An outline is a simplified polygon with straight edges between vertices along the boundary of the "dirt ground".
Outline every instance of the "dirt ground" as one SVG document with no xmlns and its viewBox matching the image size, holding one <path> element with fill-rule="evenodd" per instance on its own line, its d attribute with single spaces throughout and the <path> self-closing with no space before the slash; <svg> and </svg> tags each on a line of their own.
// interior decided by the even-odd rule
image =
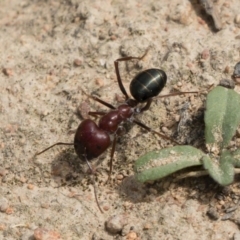
<svg viewBox="0 0 240 240">
<path fill-rule="evenodd" d="M 100 212 L 95 201 L 93 187 L 86 166 L 78 158 L 71 146 L 58 146 L 34 158 L 34 154 L 57 142 L 72 143 L 77 126 L 86 116 L 88 111 L 108 111 L 108 109 L 82 93 L 82 89 L 89 94 L 97 96 L 115 106 L 124 100 L 117 84 L 113 60 L 126 56 L 141 56 L 149 49 L 144 60 L 120 63 L 120 72 L 127 91 L 131 80 L 139 71 L 153 67 L 162 69 L 167 73 L 168 82 L 161 94 L 163 95 L 175 90 L 206 92 L 212 84 L 217 85 L 221 79 L 230 79 L 234 66 L 240 59 L 240 0 L 219 0 L 214 2 L 218 10 L 221 23 L 221 30 L 216 30 L 212 19 L 197 0 L 183 0 L 161 1 L 149 0 L 113 1 L 61 0 L 57 1 L 17 0 L 1 1 L 0 2 L 0 92 L 0 125 L 0 240 L 63 239 L 67 240 L 84 239 L 104 240 L 113 239 L 169 239 L 240 239 L 240 212 L 238 208 L 240 196 L 239 178 L 237 176 L 234 184 L 225 188 L 218 186 L 210 177 L 190 178 L 177 181 L 178 173 L 151 184 L 140 184 L 134 178 L 133 166 L 137 158 L 146 152 L 173 144 L 130 124 L 125 135 L 118 140 L 114 159 L 113 173 L 110 182 L 106 184 L 110 154 L 110 149 L 100 157 L 101 165 L 96 175 L 97 196 L 104 213 Z M 157 131 L 175 138 L 182 143 L 202 147 L 204 126 L 202 119 L 206 94 L 191 94 L 187 95 L 154 100 L 150 110 L 139 116 L 140 120 Z M 182 113 L 188 116 L 183 129 L 178 128 Z M 106 221 L 111 226 L 115 221 L 117 226 L 105 228 Z M 235 91 L 240 92 L 240 88 L 236 86 Z"/>
</svg>

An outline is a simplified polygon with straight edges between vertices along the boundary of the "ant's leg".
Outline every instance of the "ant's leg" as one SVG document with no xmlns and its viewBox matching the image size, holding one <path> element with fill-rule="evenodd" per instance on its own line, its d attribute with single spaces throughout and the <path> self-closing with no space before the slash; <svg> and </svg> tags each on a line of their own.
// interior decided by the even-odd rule
<svg viewBox="0 0 240 240">
<path fill-rule="evenodd" d="M 114 139 L 113 140 L 111 152 L 110 159 L 110 165 L 108 177 L 107 183 L 110 179 L 111 173 L 112 173 L 113 159 L 114 154 L 116 145 L 117 137 L 118 136 L 114 135 Z"/>
<path fill-rule="evenodd" d="M 160 96 L 156 97 L 154 97 L 154 99 L 159 98 L 169 97 L 174 96 L 188 94 L 195 94 L 200 93 L 195 91 L 193 92 L 176 92 L 165 95 Z"/>
<path fill-rule="evenodd" d="M 178 143 L 174 140 L 158 132 L 157 132 L 144 124 L 136 120 L 132 121 L 134 122 L 138 125 L 145 129 L 158 135 L 163 138 L 171 141 L 177 144 L 180 144 Z M 166 95 L 156 97 L 153 99 L 157 98 L 160 98 L 173 96 L 186 94 L 191 93 L 199 93 L 197 92 L 176 92 L 178 93 L 173 93 Z M 151 99 L 149 99 L 144 107 L 141 108 L 140 111 L 141 112 L 148 110 L 150 108 L 153 98 Z"/>
<path fill-rule="evenodd" d="M 170 141 L 178 145 L 180 145 L 180 144 L 171 138 L 160 133 L 154 130 L 142 123 L 136 120 L 134 120 L 132 121 L 141 127 L 147 130 L 148 131 L 153 133 L 156 134 L 162 138 Z"/>
<path fill-rule="evenodd" d="M 106 114 L 105 112 L 93 112 L 91 111 L 87 113 L 89 114 L 87 115 L 95 117 L 100 116 L 102 116 Z"/>
<path fill-rule="evenodd" d="M 102 100 L 99 98 L 98 97 L 87 94 L 82 88 L 81 90 L 84 94 L 90 98 L 94 99 L 93 100 L 98 102 L 107 107 L 111 109 L 116 109 L 114 106 L 108 103 L 103 100 Z"/>
<path fill-rule="evenodd" d="M 140 112 L 147 111 L 150 107 L 152 102 L 152 98 L 148 100 L 145 106 L 140 109 Z"/>
<path fill-rule="evenodd" d="M 116 135 L 115 135 L 113 140 L 111 152 L 110 159 L 110 166 L 108 178 L 107 182 L 108 181 L 110 180 L 111 172 L 112 174 L 113 159 L 114 154 L 115 150 L 116 142 L 117 138 Z M 106 114 L 103 112 L 89 112 L 88 114 L 92 116 L 96 116 L 95 117 L 100 115 L 101 116 Z"/>
<path fill-rule="evenodd" d="M 43 153 L 54 147 L 58 145 L 74 145 L 74 143 L 67 143 L 59 142 L 57 143 L 56 143 L 52 145 L 40 152 L 37 152 L 34 156 L 34 157 Z"/>
<path fill-rule="evenodd" d="M 124 94 L 126 101 L 130 98 L 129 97 L 126 91 L 124 86 L 123 85 L 120 75 L 119 68 L 119 62 L 124 61 L 134 60 L 135 59 L 140 60 L 144 58 L 148 52 L 148 50 L 147 50 L 142 57 L 130 57 L 132 56 L 120 58 L 114 61 L 115 70 L 116 74 L 119 87 L 122 93 Z"/>
<path fill-rule="evenodd" d="M 161 96 L 156 97 L 148 100 L 145 106 L 140 109 L 140 113 L 141 112 L 148 110 L 150 107 L 153 99 L 167 97 L 173 96 L 186 94 L 191 93 L 199 93 L 197 92 L 176 92 L 178 93 L 173 93 Z M 165 139 L 169 140 L 174 143 L 179 145 L 179 143 L 172 139 L 154 130 L 142 123 L 136 120 L 133 120 L 133 122 L 145 129 L 156 134 Z"/>
<path fill-rule="evenodd" d="M 148 100 L 145 106 L 140 109 L 140 113 L 141 112 L 148 110 L 150 107 L 153 99 L 160 98 L 175 96 L 180 95 L 187 94 L 191 94 L 198 93 L 200 92 L 174 92 L 176 93 L 171 93 L 166 95 L 155 97 Z"/>
<path fill-rule="evenodd" d="M 103 211 L 100 206 L 97 196 L 97 188 L 94 176 L 94 171 L 91 165 L 87 159 L 85 154 L 84 156 L 85 158 L 85 160 L 88 166 L 90 171 L 91 171 L 92 176 L 92 180 L 94 191 L 95 200 L 99 209 L 102 214 L 103 212 Z"/>
</svg>

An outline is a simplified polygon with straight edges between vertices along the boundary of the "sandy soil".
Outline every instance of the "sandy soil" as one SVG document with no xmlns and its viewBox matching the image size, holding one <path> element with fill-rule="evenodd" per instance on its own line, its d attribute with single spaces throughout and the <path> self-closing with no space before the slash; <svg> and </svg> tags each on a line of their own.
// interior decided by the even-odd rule
<svg viewBox="0 0 240 240">
<path fill-rule="evenodd" d="M 208 177 L 188 178 L 176 182 L 176 174 L 152 184 L 144 185 L 135 181 L 133 170 L 134 161 L 141 155 L 150 150 L 161 148 L 172 144 L 135 126 L 131 126 L 123 137 L 118 140 L 115 154 L 114 169 L 111 182 L 106 184 L 110 151 L 101 157 L 102 163 L 96 177 L 99 202 L 105 213 L 100 213 L 95 202 L 93 188 L 85 167 L 77 157 L 72 147 L 58 146 L 35 158 L 34 154 L 56 142 L 73 142 L 74 133 L 78 125 L 88 111 L 109 111 L 82 93 L 81 89 L 97 96 L 114 105 L 118 104 L 122 99 L 122 95 L 117 85 L 113 61 L 120 57 L 127 56 L 140 56 L 150 49 L 144 60 L 122 63 L 120 67 L 122 78 L 127 90 L 131 80 L 135 74 L 143 69 L 154 67 L 164 69 L 168 76 L 167 86 L 161 94 L 165 94 L 172 90 L 191 91 L 206 91 L 212 84 L 217 85 L 221 79 L 230 79 L 234 66 L 239 60 L 240 40 L 240 0 L 219 0 L 215 2 L 222 22 L 222 31 L 215 31 L 212 19 L 207 15 L 198 1 L 193 0 L 153 1 L 108 1 L 66 0 L 52 1 L 10 0 L 0 2 L 0 58 L 1 62 L 0 85 L 0 119 L 1 123 L 0 140 L 0 239 L 54 239 L 224 239 L 239 239 L 239 181 L 226 188 L 221 188 Z M 138 117 L 149 126 L 169 136 L 175 136 L 179 141 L 201 147 L 203 139 L 202 115 L 204 106 L 205 94 L 155 100 L 150 110 Z M 183 132 L 177 131 L 179 119 L 187 104 L 188 123 Z M 105 229 L 105 221 L 110 224 L 115 221 L 120 229 L 119 233 L 111 233 L 115 228 Z M 236 207 L 234 213 L 228 209 Z M 240 93 L 240 89 L 236 86 L 235 90 Z"/>
</svg>

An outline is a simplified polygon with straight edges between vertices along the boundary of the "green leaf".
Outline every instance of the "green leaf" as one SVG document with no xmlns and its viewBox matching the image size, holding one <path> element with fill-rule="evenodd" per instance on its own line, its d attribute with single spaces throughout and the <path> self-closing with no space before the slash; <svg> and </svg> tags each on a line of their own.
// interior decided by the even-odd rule
<svg viewBox="0 0 240 240">
<path fill-rule="evenodd" d="M 202 159 L 203 163 L 205 169 L 208 170 L 209 175 L 217 182 L 221 185 L 226 186 L 224 185 L 228 185 L 232 183 L 234 179 L 234 165 L 233 167 L 234 160 L 232 156 L 231 152 L 226 150 L 227 151 L 223 151 L 220 157 L 220 159 L 214 159 L 206 158 L 205 155 Z"/>
<path fill-rule="evenodd" d="M 209 93 L 207 97 L 205 117 L 205 134 L 206 144 L 209 151 L 217 151 L 219 154 L 222 148 L 229 146 L 228 145 L 230 141 L 234 135 L 238 126 L 240 123 L 240 95 L 233 90 L 225 88 L 218 86 Z"/>
<path fill-rule="evenodd" d="M 207 159 L 208 157 L 203 152 L 193 147 L 189 146 L 177 146 L 163 149 L 155 151 L 149 152 L 139 158 L 135 163 L 135 167 L 136 177 L 140 182 L 144 182 L 148 181 L 155 180 L 162 178 L 177 171 L 188 167 L 201 165 L 202 163 L 201 159 L 204 155 Z"/>
</svg>

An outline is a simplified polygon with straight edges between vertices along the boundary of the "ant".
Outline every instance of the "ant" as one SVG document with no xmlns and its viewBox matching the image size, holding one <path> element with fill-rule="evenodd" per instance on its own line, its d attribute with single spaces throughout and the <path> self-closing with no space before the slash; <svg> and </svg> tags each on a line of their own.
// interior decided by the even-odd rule
<svg viewBox="0 0 240 240">
<path fill-rule="evenodd" d="M 142 60 L 146 55 L 148 51 L 141 57 L 132 57 L 132 56 L 120 58 L 114 61 L 115 70 L 119 87 L 125 98 L 125 102 L 117 107 L 115 107 L 97 97 L 89 95 L 83 92 L 88 96 L 94 100 L 111 109 L 109 112 L 89 112 L 88 115 L 96 117 L 96 116 L 101 116 L 97 125 L 92 119 L 84 119 L 79 125 L 75 134 L 74 141 L 73 143 L 58 142 L 39 152 L 34 155 L 35 156 L 39 155 L 58 145 L 73 145 L 78 156 L 82 160 L 86 162 L 91 173 L 93 175 L 95 171 L 90 163 L 91 160 L 100 156 L 112 144 L 110 159 L 110 166 L 108 178 L 109 181 L 112 172 L 113 158 L 115 150 L 117 139 L 123 132 L 123 123 L 129 121 L 138 125 L 144 129 L 157 135 L 164 139 L 169 140 L 176 144 L 180 144 L 169 137 L 168 137 L 150 128 L 140 121 L 135 119 L 135 115 L 146 111 L 150 108 L 153 98 L 157 96 L 161 92 L 165 85 L 167 80 L 167 75 L 163 70 L 154 68 L 148 69 L 141 72 L 134 77 L 130 84 L 130 91 L 133 98 L 130 98 L 126 91 L 120 76 L 119 67 L 119 62 L 134 60 Z M 94 178 L 93 177 L 94 193 L 98 209 L 103 213 L 98 201 Z M 196 92 L 177 92 L 159 97 L 164 97 L 184 94 L 189 93 L 198 93 Z M 137 105 L 141 104 L 140 107 Z"/>
</svg>

